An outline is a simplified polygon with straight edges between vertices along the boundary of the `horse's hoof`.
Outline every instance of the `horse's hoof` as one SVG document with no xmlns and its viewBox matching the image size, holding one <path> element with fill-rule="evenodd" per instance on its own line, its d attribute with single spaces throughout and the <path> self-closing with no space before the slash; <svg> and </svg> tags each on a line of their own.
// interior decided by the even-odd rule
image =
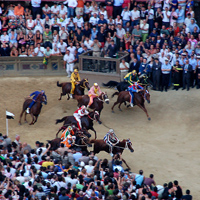
<svg viewBox="0 0 200 200">
<path fill-rule="evenodd" d="M 111 112 L 114 113 L 114 111 Z"/>
<path fill-rule="evenodd" d="M 28 121 L 24 121 L 24 123 L 28 123 Z"/>
<path fill-rule="evenodd" d="M 149 116 L 148 120 L 150 121 L 151 119 Z"/>
<path fill-rule="evenodd" d="M 17 124 L 22 125 L 20 122 Z"/>
<path fill-rule="evenodd" d="M 120 109 L 118 110 L 122 112 L 122 110 Z"/>
<path fill-rule="evenodd" d="M 33 125 L 33 123 L 31 123 L 28 125 Z"/>
</svg>

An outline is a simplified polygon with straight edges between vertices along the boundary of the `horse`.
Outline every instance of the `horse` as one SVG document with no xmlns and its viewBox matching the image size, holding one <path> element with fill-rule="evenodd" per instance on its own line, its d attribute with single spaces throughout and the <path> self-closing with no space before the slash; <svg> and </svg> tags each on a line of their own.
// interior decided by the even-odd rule
<svg viewBox="0 0 200 200">
<path fill-rule="evenodd" d="M 114 146 L 113 145 L 112 152 L 114 154 L 120 153 L 122 154 L 125 148 L 126 149 L 127 149 L 131 151 L 132 152 L 134 152 L 134 150 L 132 146 L 132 144 L 130 140 L 131 139 L 123 139 L 122 141 L 118 141 L 120 142 Z M 98 154 L 100 151 L 104 151 L 108 153 L 112 153 L 110 151 L 110 147 L 108 146 L 104 140 L 100 139 L 99 140 L 94 139 L 89 141 L 91 142 L 89 143 L 94 143 L 94 145 L 93 150 L 94 154 Z"/>
<path fill-rule="evenodd" d="M 148 114 L 148 113 L 144 104 L 145 100 L 149 103 L 150 103 L 150 94 L 148 90 L 143 90 L 143 91 L 138 93 L 134 93 L 134 105 L 137 105 L 139 107 L 146 113 L 148 120 L 152 120 L 151 119 Z M 120 111 L 122 111 L 120 107 L 122 103 L 129 102 L 130 102 L 130 97 L 131 99 L 130 93 L 127 91 L 122 91 L 119 93 L 120 92 L 116 92 L 111 96 L 114 97 L 116 95 L 118 95 L 117 101 L 114 104 L 111 109 L 114 114 L 114 110 L 113 110 L 116 105 L 119 104 L 118 108 L 119 108 Z"/>
<path fill-rule="evenodd" d="M 76 136 L 76 138 L 74 146 L 71 146 L 73 147 L 69 149 L 74 149 L 81 148 L 82 152 L 83 151 L 89 152 L 87 151 L 87 147 L 92 147 L 92 143 L 91 145 L 89 138 L 85 135 L 82 133 L 75 134 Z M 62 138 L 56 138 L 52 140 L 47 140 L 48 143 L 50 143 L 51 147 L 50 149 L 53 150 L 55 150 L 59 148 L 60 147 L 61 139 Z"/>
<path fill-rule="evenodd" d="M 74 95 L 84 95 L 84 91 L 86 87 L 89 90 L 90 89 L 88 79 L 82 79 L 79 84 L 78 84 L 75 86 Z M 66 82 L 62 83 L 59 84 L 59 81 L 57 81 L 57 85 L 58 87 L 62 87 L 62 93 L 60 94 L 60 98 L 57 100 L 61 100 L 62 96 L 66 95 L 67 93 L 68 97 L 67 100 L 71 99 L 70 98 L 69 96 L 71 89 L 71 84 L 70 82 Z"/>
<path fill-rule="evenodd" d="M 36 100 L 35 99 L 35 104 L 31 107 L 30 111 L 29 115 L 30 114 L 32 118 L 32 122 L 28 125 L 32 125 L 36 123 L 39 115 L 41 111 L 42 107 L 42 103 L 47 104 L 47 102 L 44 96 L 42 95 L 44 94 L 39 94 Z M 25 113 L 24 121 L 27 122 L 26 117 L 27 113 L 25 112 L 28 107 L 33 100 L 31 99 L 26 99 L 24 103 L 23 102 L 23 106 L 22 111 L 20 115 L 19 123 L 21 126 L 21 119 L 23 115 L 24 111 Z"/>
<path fill-rule="evenodd" d="M 100 121 L 100 117 L 98 111 L 93 110 L 92 112 L 88 112 L 90 113 L 86 116 L 83 116 L 81 119 L 82 128 L 84 128 L 88 130 L 92 130 L 95 134 L 95 140 L 96 138 L 96 132 L 94 128 L 93 127 L 93 121 L 97 121 L 100 125 L 102 122 Z M 78 124 L 75 118 L 73 117 L 75 116 L 68 116 L 64 117 L 62 119 L 58 119 L 56 120 L 56 124 L 60 123 L 64 121 L 64 124 L 62 125 L 66 126 L 71 125 L 71 124 L 76 126 L 77 128 L 78 126 Z"/>
<path fill-rule="evenodd" d="M 94 109 L 99 112 L 99 116 L 100 115 L 103 108 L 103 106 L 104 102 L 108 104 L 109 104 L 109 101 L 108 96 L 106 92 L 102 92 L 99 96 L 94 98 L 93 101 L 92 106 L 91 104 L 89 108 Z M 89 104 L 90 98 L 88 95 L 79 96 L 75 95 L 75 98 L 78 102 L 78 107 L 81 107 L 83 105 L 87 106 Z"/>
</svg>

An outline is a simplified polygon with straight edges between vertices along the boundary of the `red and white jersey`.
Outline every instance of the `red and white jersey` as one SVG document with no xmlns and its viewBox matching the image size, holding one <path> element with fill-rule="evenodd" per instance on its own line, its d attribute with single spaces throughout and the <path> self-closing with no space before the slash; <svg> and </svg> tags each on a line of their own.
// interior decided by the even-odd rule
<svg viewBox="0 0 200 200">
<path fill-rule="evenodd" d="M 81 117 L 85 115 L 88 115 L 89 113 L 87 110 L 83 111 L 83 109 L 81 107 L 75 111 L 74 114 L 76 114 L 77 116 L 77 114 Z"/>
</svg>

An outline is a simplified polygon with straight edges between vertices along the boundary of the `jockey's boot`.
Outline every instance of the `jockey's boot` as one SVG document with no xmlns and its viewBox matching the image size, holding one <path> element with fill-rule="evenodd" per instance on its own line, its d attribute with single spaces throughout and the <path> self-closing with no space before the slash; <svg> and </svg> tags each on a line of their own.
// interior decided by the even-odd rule
<svg viewBox="0 0 200 200">
<path fill-rule="evenodd" d="M 30 111 L 30 108 L 27 108 L 26 110 L 26 114 L 27 112 L 29 115 Z"/>
<path fill-rule="evenodd" d="M 70 93 L 70 98 L 73 98 L 73 94 Z"/>
<path fill-rule="evenodd" d="M 130 106 L 133 107 L 134 106 L 133 103 L 130 103 Z"/>
</svg>

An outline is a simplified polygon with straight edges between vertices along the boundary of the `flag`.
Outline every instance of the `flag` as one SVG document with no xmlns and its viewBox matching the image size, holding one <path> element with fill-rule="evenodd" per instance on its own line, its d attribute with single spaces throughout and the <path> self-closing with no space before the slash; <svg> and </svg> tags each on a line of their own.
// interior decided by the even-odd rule
<svg viewBox="0 0 200 200">
<path fill-rule="evenodd" d="M 12 113 L 8 111 L 6 111 L 6 118 L 9 119 L 14 119 L 14 116 L 16 116 Z"/>
</svg>

